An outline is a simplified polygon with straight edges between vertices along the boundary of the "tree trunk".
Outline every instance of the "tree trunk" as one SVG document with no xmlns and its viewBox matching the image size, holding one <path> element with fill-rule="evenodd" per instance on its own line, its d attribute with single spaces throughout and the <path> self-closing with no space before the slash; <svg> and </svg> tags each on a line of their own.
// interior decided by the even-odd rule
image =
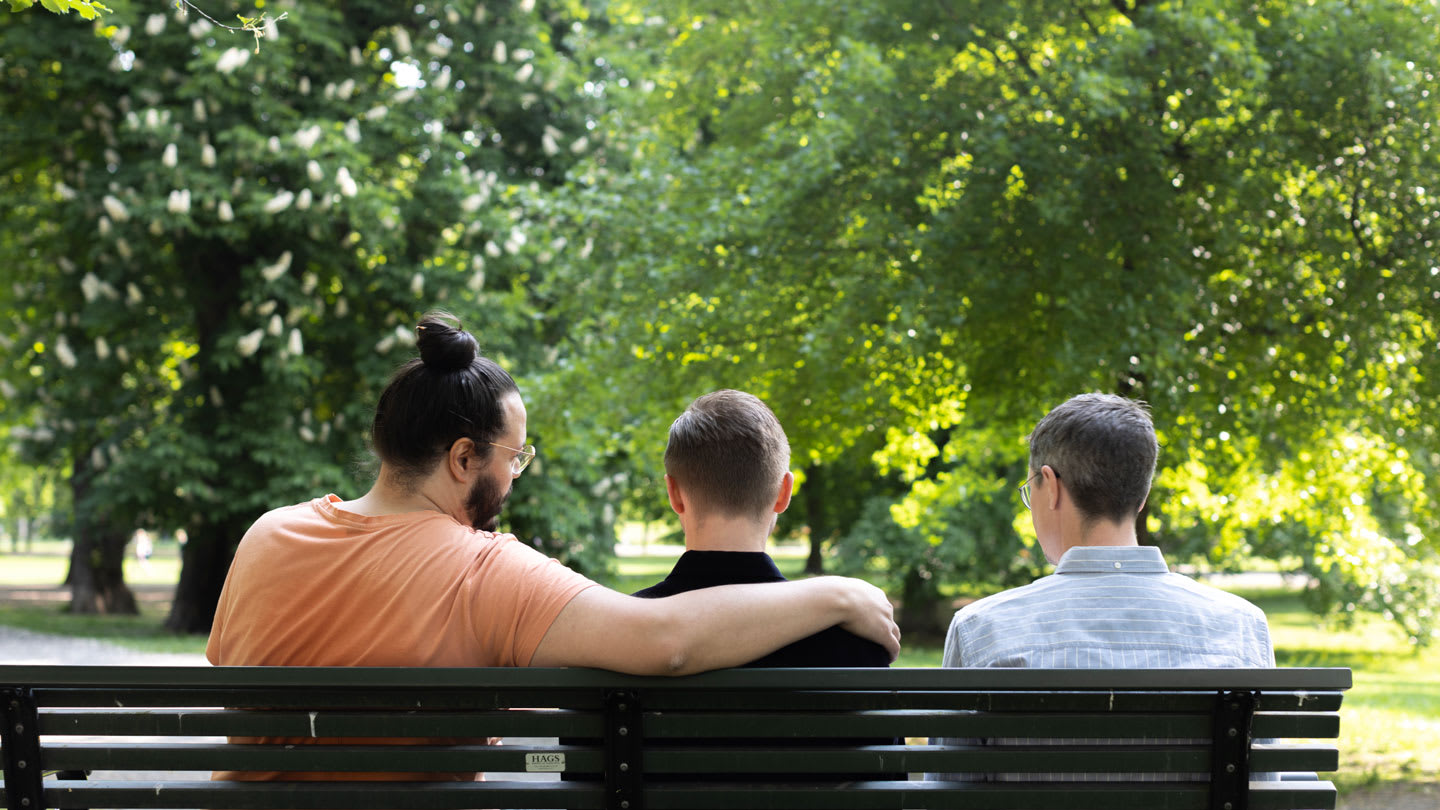
<svg viewBox="0 0 1440 810">
<path fill-rule="evenodd" d="M 92 472 L 88 467 L 88 455 L 82 455 L 73 466 L 71 482 L 75 514 L 74 535 L 67 581 L 71 587 L 70 612 L 80 614 L 138 614 L 138 608 L 134 595 L 123 580 L 123 564 L 130 528 L 115 525 L 108 511 L 95 511 L 86 503 L 90 488 Z"/>
<path fill-rule="evenodd" d="M 825 508 L 822 480 L 822 466 L 813 465 L 806 470 L 806 480 L 802 492 L 804 496 L 807 522 L 809 530 L 810 548 L 805 567 L 805 573 L 813 575 L 824 574 L 822 550 L 824 541 L 829 538 L 831 532 Z"/>
<path fill-rule="evenodd" d="M 222 523 L 200 525 L 188 532 L 188 541 L 182 546 L 181 555 L 182 561 L 180 581 L 177 586 L 170 613 L 165 623 L 166 628 L 181 633 L 208 634 L 211 628 L 219 598 L 233 555 L 234 548 L 246 527 Z"/>
</svg>

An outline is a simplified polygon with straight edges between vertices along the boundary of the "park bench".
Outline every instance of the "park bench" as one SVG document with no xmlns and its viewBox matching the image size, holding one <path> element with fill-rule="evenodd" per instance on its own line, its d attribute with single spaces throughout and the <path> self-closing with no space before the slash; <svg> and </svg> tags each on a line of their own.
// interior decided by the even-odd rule
<svg viewBox="0 0 1440 810">
<path fill-rule="evenodd" d="M 1257 780 L 1261 772 L 1335 771 L 1338 707 L 1352 677 L 1348 669 L 1205 670 L 733 669 L 684 678 L 643 678 L 583 669 L 272 668 L 0 666 L 4 772 L 0 801 L 11 810 L 51 808 L 646 808 L 1053 808 L 1207 810 L 1334 808 L 1336 792 L 1329 781 Z M 218 769 L 371 772 L 485 771 L 482 782 L 202 781 Z M 996 773 L 1125 774 L 1116 782 L 983 781 Z M 527 744 L 402 744 L 377 738 L 479 738 L 567 738 L 568 746 L 541 739 Z M 330 745 L 226 745 L 225 735 L 343 738 Z M 930 745 L 927 738 L 1031 738 L 1026 745 Z M 603 775 L 594 781 L 522 781 L 560 772 Z M 786 773 L 832 773 L 834 778 L 801 783 L 783 780 Z M 925 781 L 923 772 L 945 772 L 955 781 Z M 876 738 L 906 738 L 911 744 L 874 745 Z M 1176 782 L 1138 781 L 1136 774 L 1176 778 Z M 726 781 L 724 774 L 773 775 Z"/>
</svg>

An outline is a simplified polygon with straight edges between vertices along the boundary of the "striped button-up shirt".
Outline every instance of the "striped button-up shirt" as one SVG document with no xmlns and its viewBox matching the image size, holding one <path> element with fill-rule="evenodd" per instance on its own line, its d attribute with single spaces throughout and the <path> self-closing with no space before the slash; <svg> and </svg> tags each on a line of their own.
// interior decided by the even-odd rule
<svg viewBox="0 0 1440 810">
<path fill-rule="evenodd" d="M 1064 553 L 1053 574 L 1031 584 L 976 601 L 957 612 L 948 631 L 943 660 L 944 667 L 1110 668 L 1273 668 L 1274 656 L 1264 612 L 1244 599 L 1170 572 L 1158 548 L 1146 546 L 1122 547 L 1075 547 Z M 1087 779 L 1085 774 L 994 774 L 991 779 Z M 993 740 L 991 744 L 1055 742 L 1038 740 Z M 1097 775 L 1089 778 L 1116 779 L 1115 775 Z"/>
</svg>

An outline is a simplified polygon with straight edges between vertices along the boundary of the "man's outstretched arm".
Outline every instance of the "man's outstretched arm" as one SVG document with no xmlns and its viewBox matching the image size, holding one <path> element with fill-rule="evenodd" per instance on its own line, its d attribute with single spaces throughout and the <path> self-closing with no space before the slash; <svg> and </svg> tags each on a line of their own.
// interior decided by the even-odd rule
<svg viewBox="0 0 1440 810">
<path fill-rule="evenodd" d="M 627 596 L 603 587 L 590 587 L 571 600 L 550 627 L 530 661 L 531 666 L 586 666 L 636 674 L 680 675 L 745 664 L 796 640 L 836 625 L 884 646 L 893 660 L 899 649 L 899 631 L 893 620 L 893 608 L 882 590 L 860 580 L 840 577 L 821 577 L 794 582 L 728 585 L 692 591 L 659 599 L 645 599 Z"/>
</svg>

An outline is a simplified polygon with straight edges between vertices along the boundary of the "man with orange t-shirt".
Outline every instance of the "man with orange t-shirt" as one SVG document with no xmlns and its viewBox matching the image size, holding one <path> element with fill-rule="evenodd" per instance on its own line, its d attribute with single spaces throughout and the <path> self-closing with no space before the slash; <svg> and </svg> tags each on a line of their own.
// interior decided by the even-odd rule
<svg viewBox="0 0 1440 810">
<path fill-rule="evenodd" d="M 598 585 L 506 534 L 495 534 L 496 519 L 512 485 L 536 451 L 526 441 L 526 412 L 517 388 L 505 370 L 479 354 L 477 341 L 442 314 L 431 314 L 416 327 L 420 356 L 398 370 L 379 400 L 371 437 L 382 466 L 376 482 L 364 496 L 348 502 L 332 495 L 267 513 L 250 528 L 240 543 L 223 589 L 206 653 L 216 665 L 397 666 L 585 666 L 638 674 L 685 674 L 746 663 L 828 627 L 838 625 L 898 653 L 898 634 L 884 593 L 860 580 L 826 577 L 794 582 L 723 586 L 653 600 L 626 596 Z M 216 778 L 267 779 L 279 774 L 217 773 Z"/>
</svg>

